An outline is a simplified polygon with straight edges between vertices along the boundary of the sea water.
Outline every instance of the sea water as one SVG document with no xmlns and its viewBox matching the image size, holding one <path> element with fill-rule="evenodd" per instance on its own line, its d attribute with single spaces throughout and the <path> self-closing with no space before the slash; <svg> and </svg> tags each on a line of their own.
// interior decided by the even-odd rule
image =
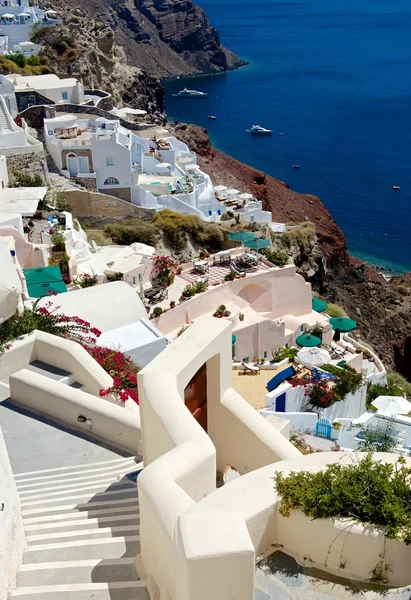
<svg viewBox="0 0 411 600">
<path fill-rule="evenodd" d="M 411 0 L 259 0 L 198 0 L 211 22 L 218 30 L 223 43 L 233 51 L 250 62 L 250 66 L 227 74 L 171 81 L 166 84 L 168 114 L 172 118 L 205 126 L 215 146 L 238 159 L 289 183 L 291 188 L 301 192 L 319 195 L 344 232 L 350 252 L 362 259 L 397 272 L 411 270 L 411 7 Z M 186 85 L 209 93 L 206 99 L 183 99 L 172 96 Z M 254 124 L 273 129 L 273 136 L 252 136 L 245 132 Z M 392 185 L 400 185 L 401 191 L 393 192 Z M 217 121 L 208 120 L 207 115 L 216 115 Z M 292 169 L 293 164 L 300 164 L 302 169 Z"/>
</svg>

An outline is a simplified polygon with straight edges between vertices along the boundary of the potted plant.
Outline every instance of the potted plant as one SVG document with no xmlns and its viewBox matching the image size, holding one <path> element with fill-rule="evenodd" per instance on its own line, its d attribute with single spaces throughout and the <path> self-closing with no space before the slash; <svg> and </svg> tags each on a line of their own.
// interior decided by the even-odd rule
<svg viewBox="0 0 411 600">
<path fill-rule="evenodd" d="M 163 312 L 163 309 L 160 307 L 158 306 L 153 309 L 153 314 L 154 318 L 156 318 L 160 316 Z"/>
<path fill-rule="evenodd" d="M 342 424 L 338 422 L 333 422 L 332 424 L 332 428 L 331 437 L 333 440 L 337 440 L 339 439 L 340 431 L 342 427 Z"/>
<path fill-rule="evenodd" d="M 174 308 L 176 303 L 174 302 L 176 301 L 170 301 L 170 308 Z"/>
<path fill-rule="evenodd" d="M 239 316 L 239 319 L 241 322 L 244 321 L 244 314 L 240 312 L 238 316 Z"/>
</svg>

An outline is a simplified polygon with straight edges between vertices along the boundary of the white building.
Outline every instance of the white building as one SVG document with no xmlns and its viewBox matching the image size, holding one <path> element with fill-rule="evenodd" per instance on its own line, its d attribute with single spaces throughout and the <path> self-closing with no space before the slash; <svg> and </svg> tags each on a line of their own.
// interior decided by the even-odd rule
<svg viewBox="0 0 411 600">
<path fill-rule="evenodd" d="M 56 74 L 49 74 L 33 76 L 28 76 L 17 74 L 11 74 L 6 76 L 7 80 L 14 85 L 14 91 L 19 94 L 26 93 L 38 93 L 50 100 L 56 104 L 66 103 L 81 104 L 85 102 L 84 91 L 84 87 L 82 83 L 74 78 L 68 78 L 60 79 Z M 20 110 L 25 108 L 21 105 Z"/>
<path fill-rule="evenodd" d="M 196 162 L 196 155 L 190 151 L 187 145 L 171 136 L 160 137 L 160 133 L 146 140 L 121 126 L 118 120 L 108 120 L 103 118 L 79 119 L 74 115 L 61 115 L 52 119 L 45 119 L 45 137 L 47 147 L 57 166 L 65 176 L 78 178 L 83 185 L 120 198 L 142 207 L 160 210 L 166 208 L 185 214 L 192 214 L 208 221 L 218 221 L 227 208 L 216 196 L 210 177 L 200 170 Z M 241 215 L 245 220 L 272 223 L 272 213 L 262 210 L 262 202 L 253 199 L 241 205 Z"/>
<path fill-rule="evenodd" d="M 61 21 L 58 17 L 57 11 L 50 9 L 45 11 L 41 9 L 36 5 L 31 6 L 29 0 L 0 0 L 0 31 L 2 36 L 7 36 L 8 40 L 8 46 L 5 51 L 13 51 L 16 44 L 30 40 L 33 26 L 42 27 L 56 24 Z"/>
<path fill-rule="evenodd" d="M 16 154 L 30 152 L 40 152 L 44 149 L 42 143 L 30 135 L 27 130 L 24 120 L 21 120 L 22 127 L 17 125 L 13 117 L 17 116 L 17 106 L 14 91 L 14 86 L 2 75 L 0 75 L 0 153 L 3 155 Z"/>
</svg>

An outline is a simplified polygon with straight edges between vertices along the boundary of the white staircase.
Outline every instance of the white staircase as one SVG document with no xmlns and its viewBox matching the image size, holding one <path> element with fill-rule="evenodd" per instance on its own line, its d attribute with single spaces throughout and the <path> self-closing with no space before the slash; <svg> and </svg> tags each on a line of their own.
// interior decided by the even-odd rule
<svg viewBox="0 0 411 600">
<path fill-rule="evenodd" d="M 14 476 L 19 494 L 27 544 L 23 562 L 18 572 L 16 589 L 9 591 L 9 599 L 36 600 L 148 600 L 149 596 L 144 583 L 138 580 L 134 566 L 134 560 L 139 551 L 139 510 L 136 483 L 126 475 L 138 470 L 142 466 L 136 464 L 133 456 L 106 461 L 23 473 Z"/>
</svg>

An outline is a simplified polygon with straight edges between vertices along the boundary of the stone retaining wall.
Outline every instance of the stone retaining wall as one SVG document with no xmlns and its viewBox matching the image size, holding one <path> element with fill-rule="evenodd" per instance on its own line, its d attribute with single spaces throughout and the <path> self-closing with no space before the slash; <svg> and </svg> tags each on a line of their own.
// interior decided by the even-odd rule
<svg viewBox="0 0 411 600">
<path fill-rule="evenodd" d="M 75 179 L 76 182 L 88 190 L 92 192 L 97 192 L 97 188 L 96 179 L 95 177 L 82 177 L 76 176 Z"/>
<path fill-rule="evenodd" d="M 19 113 L 20 117 L 25 119 L 28 124 L 32 127 L 39 129 L 43 127 L 43 119 L 46 118 L 46 110 L 50 118 L 54 118 L 57 113 L 84 114 L 97 117 L 102 117 L 111 120 L 118 120 L 122 126 L 130 130 L 135 131 L 150 129 L 154 124 L 130 122 L 118 117 L 99 107 L 85 105 L 67 104 L 58 105 L 33 106 Z"/>
<path fill-rule="evenodd" d="M 31 152 L 13 155 L 8 155 L 6 159 L 9 172 L 14 171 L 25 173 L 32 175 L 36 174 L 40 175 L 44 183 L 48 185 L 49 177 L 48 169 L 44 151 L 42 151 L 37 153 Z"/>
<path fill-rule="evenodd" d="M 137 218 L 143 221 L 151 221 L 156 211 L 138 207 L 126 201 L 101 193 L 96 193 L 79 190 L 69 190 L 65 192 L 67 203 L 75 216 L 83 221 L 87 220 L 91 226 L 102 227 L 108 224 L 122 221 L 127 218 Z"/>
<path fill-rule="evenodd" d="M 105 193 L 110 195 L 110 196 L 118 198 L 124 201 L 131 202 L 131 192 L 130 188 L 120 188 L 116 187 L 118 188 L 104 188 L 104 190 L 100 190 L 101 193 Z"/>
</svg>

